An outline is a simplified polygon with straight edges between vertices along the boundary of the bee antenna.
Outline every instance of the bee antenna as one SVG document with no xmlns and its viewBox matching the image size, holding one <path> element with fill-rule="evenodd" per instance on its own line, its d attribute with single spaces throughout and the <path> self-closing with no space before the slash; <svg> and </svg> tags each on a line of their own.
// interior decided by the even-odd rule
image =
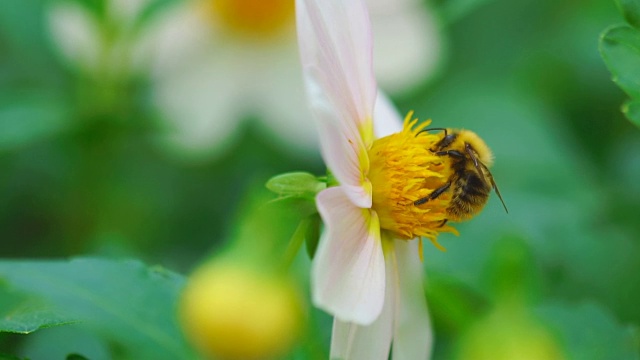
<svg viewBox="0 0 640 360">
<path fill-rule="evenodd" d="M 424 132 L 433 131 L 444 131 L 445 138 L 448 134 L 447 129 L 445 128 L 426 128 L 428 129 L 424 129 L 418 132 L 416 135 L 417 136 L 422 133 Z"/>
<path fill-rule="evenodd" d="M 509 213 L 506 205 L 496 184 L 492 177 L 491 181 L 493 186 L 493 188 L 501 201 L 504 208 L 507 214 Z"/>
<path fill-rule="evenodd" d="M 504 208 L 506 213 L 509 214 L 508 209 L 498 188 L 493 176 L 486 165 L 481 162 L 477 163 L 479 162 L 471 150 L 470 146 L 467 144 L 466 150 L 473 160 L 476 167 L 478 171 L 482 174 L 486 182 L 486 178 L 484 176 L 484 171 L 480 171 L 479 166 L 480 164 L 486 172 L 490 180 L 492 187 L 498 196 Z"/>
</svg>

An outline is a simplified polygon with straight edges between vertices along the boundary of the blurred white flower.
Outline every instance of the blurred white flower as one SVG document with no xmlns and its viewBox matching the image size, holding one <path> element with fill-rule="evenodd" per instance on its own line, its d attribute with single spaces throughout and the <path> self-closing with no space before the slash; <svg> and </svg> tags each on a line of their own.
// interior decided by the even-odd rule
<svg viewBox="0 0 640 360">
<path fill-rule="evenodd" d="M 154 103 L 168 123 L 168 144 L 185 155 L 199 155 L 215 153 L 232 143 L 243 120 L 251 117 L 261 121 L 258 126 L 270 133 L 276 144 L 293 145 L 300 150 L 311 153 L 317 149 L 317 129 L 305 121 L 310 115 L 305 103 L 295 35 L 294 0 L 182 0 L 162 10 L 142 25 L 135 22 L 155 0 L 106 0 L 109 21 L 107 25 L 75 1 L 59 1 L 54 3 L 49 16 L 53 38 L 65 59 L 90 73 L 101 76 L 107 71 L 128 74 L 142 73 L 151 76 Z M 421 0 L 369 0 L 376 38 L 376 72 L 383 87 L 392 93 L 405 90 L 423 81 L 433 73 L 439 59 L 440 45 L 435 20 Z"/>
<path fill-rule="evenodd" d="M 325 225 L 325 232 L 318 246 L 312 269 L 312 288 L 314 304 L 335 316 L 332 340 L 331 359 L 387 359 L 393 342 L 393 359 L 427 359 L 431 351 L 432 335 L 423 289 L 420 238 L 427 237 L 437 245 L 436 238 L 441 231 L 456 231 L 444 224 L 449 199 L 440 197 L 429 201 L 425 206 L 417 206 L 414 202 L 430 194 L 446 182 L 451 168 L 448 158 L 439 156 L 428 150 L 439 140 L 438 136 L 422 131 L 430 122 L 417 125 L 417 120 L 408 115 L 403 126 L 399 116 L 389 101 L 379 93 L 373 72 L 372 35 L 367 9 L 364 0 L 296 0 L 298 38 L 305 81 L 312 111 L 318 125 L 322 155 L 337 184 L 321 191 L 316 198 L 317 207 Z"/>
<path fill-rule="evenodd" d="M 60 55 L 69 66 L 79 68 L 85 75 L 96 78 L 110 78 L 126 76 L 131 76 L 135 69 L 134 51 L 138 41 L 136 34 L 136 25 L 141 12 L 151 0 L 106 0 L 104 10 L 101 15 L 82 5 L 81 1 L 73 0 L 52 2 L 48 14 L 48 22 L 52 39 Z"/>
</svg>

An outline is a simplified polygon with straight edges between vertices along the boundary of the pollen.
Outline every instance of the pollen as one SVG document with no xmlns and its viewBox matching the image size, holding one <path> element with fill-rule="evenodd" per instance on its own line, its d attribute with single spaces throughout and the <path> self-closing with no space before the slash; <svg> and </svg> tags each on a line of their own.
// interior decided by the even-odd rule
<svg viewBox="0 0 640 360">
<path fill-rule="evenodd" d="M 418 124 L 418 119 L 412 119 L 413 112 L 409 112 L 405 119 L 402 131 L 376 140 L 369 151 L 370 167 L 368 177 L 373 187 L 373 207 L 380 220 L 381 228 L 391 232 L 400 239 L 409 240 L 418 237 L 427 237 L 438 249 L 445 250 L 437 243 L 437 235 L 442 232 L 450 232 L 457 233 L 455 229 L 445 224 L 447 217 L 446 211 L 451 199 L 451 193 L 445 193 L 418 206 L 413 203 L 428 196 L 446 183 L 452 172 L 449 158 L 436 155 L 430 150 L 440 138 L 437 134 L 422 132 L 431 122 L 427 121 Z"/>
</svg>

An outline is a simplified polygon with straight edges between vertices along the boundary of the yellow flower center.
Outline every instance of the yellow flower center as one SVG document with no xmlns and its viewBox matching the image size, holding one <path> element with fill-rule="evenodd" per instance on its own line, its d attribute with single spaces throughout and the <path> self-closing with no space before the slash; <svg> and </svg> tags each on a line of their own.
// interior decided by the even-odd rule
<svg viewBox="0 0 640 360">
<path fill-rule="evenodd" d="M 209 0 L 210 11 L 217 21 L 224 29 L 233 34 L 255 38 L 271 37 L 286 28 L 293 25 L 294 15 L 294 0 Z"/>
<path fill-rule="evenodd" d="M 446 183 L 452 172 L 449 157 L 436 155 L 430 150 L 441 137 L 431 133 L 421 131 L 429 125 L 430 120 L 416 126 L 418 119 L 410 119 L 414 113 L 410 112 L 406 117 L 402 131 L 374 141 L 369 152 L 370 168 L 368 176 L 373 188 L 373 208 L 379 216 L 381 229 L 393 232 L 396 237 L 407 240 L 419 237 L 428 237 L 438 248 L 443 249 L 437 242 L 437 235 L 441 232 L 456 232 L 455 228 L 445 225 L 447 214 L 446 210 L 451 200 L 451 194 L 446 192 L 436 198 L 415 206 L 415 201 L 426 197 Z"/>
</svg>

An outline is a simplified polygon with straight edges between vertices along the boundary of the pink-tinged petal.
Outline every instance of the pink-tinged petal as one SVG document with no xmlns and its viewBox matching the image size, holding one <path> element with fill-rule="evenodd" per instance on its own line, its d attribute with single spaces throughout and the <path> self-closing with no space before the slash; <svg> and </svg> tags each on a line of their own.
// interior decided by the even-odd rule
<svg viewBox="0 0 640 360">
<path fill-rule="evenodd" d="M 352 141 L 344 136 L 345 134 L 336 129 L 335 125 L 329 122 L 320 122 L 317 124 L 320 137 L 321 151 L 327 165 L 333 174 L 338 180 L 344 189 L 345 192 L 355 205 L 361 208 L 370 208 L 372 204 L 372 192 L 371 185 L 362 173 L 368 170 L 369 164 L 365 149 L 355 150 L 352 146 Z"/>
<path fill-rule="evenodd" d="M 344 321 L 365 325 L 371 324 L 380 314 L 384 302 L 385 282 L 385 265 L 380 235 L 379 220 L 375 212 L 355 206 L 347 196 L 341 186 L 327 189 L 319 193 L 316 199 L 318 209 L 325 225 L 325 231 L 320 241 L 312 266 L 311 282 L 313 295 L 313 301 L 316 306 Z"/>
<path fill-rule="evenodd" d="M 381 91 L 379 90 L 375 106 L 374 115 L 374 131 L 376 138 L 384 137 L 401 131 L 403 126 L 403 119 L 389 98 Z"/>
<path fill-rule="evenodd" d="M 393 246 L 389 242 L 385 252 L 386 280 L 386 289 L 383 309 L 379 317 L 370 325 L 364 326 L 342 321 L 337 318 L 334 319 L 330 359 L 358 360 L 388 360 L 394 328 L 394 319 L 396 312 L 397 286 L 398 274 Z"/>
<path fill-rule="evenodd" d="M 372 40 L 368 12 L 362 0 L 296 0 L 298 38 L 304 77 L 314 117 L 322 126 L 338 133 L 331 136 L 347 142 L 342 148 L 351 152 L 349 156 L 361 159 L 366 158 L 366 150 L 373 142 L 373 130 L 372 119 L 377 90 L 372 68 Z M 349 175 L 355 171 L 345 173 L 336 170 L 335 158 L 326 158 L 327 164 L 341 184 L 357 185 Z M 367 168 L 368 161 L 364 164 L 357 163 L 358 169 Z M 329 151 L 323 144 L 325 154 Z"/>
<path fill-rule="evenodd" d="M 423 268 L 419 256 L 418 240 L 408 241 L 396 240 L 395 245 L 398 266 L 399 292 L 396 313 L 395 331 L 393 345 L 392 360 L 401 360 L 429 359 L 431 354 L 433 342 L 433 335 L 423 287 Z"/>
</svg>

